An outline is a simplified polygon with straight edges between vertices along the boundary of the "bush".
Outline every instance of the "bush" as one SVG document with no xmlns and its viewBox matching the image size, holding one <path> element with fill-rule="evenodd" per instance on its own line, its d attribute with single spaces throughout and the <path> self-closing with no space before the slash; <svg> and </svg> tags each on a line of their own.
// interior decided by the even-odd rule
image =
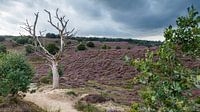
<svg viewBox="0 0 200 112">
<path fill-rule="evenodd" d="M 116 49 L 121 49 L 121 47 L 120 46 L 116 46 Z"/>
<path fill-rule="evenodd" d="M 26 54 L 30 54 L 34 52 L 34 50 L 33 46 L 29 45 L 26 45 L 25 48 Z"/>
<path fill-rule="evenodd" d="M 99 109 L 91 104 L 90 104 L 83 102 L 79 101 L 75 104 L 75 108 L 79 111 L 88 112 L 106 112 Z"/>
<path fill-rule="evenodd" d="M 77 50 L 82 51 L 87 49 L 85 45 L 85 44 L 82 43 L 77 46 Z"/>
<path fill-rule="evenodd" d="M 89 42 L 85 45 L 87 45 L 87 47 L 91 47 L 91 48 L 95 47 L 95 44 L 93 42 Z"/>
<path fill-rule="evenodd" d="M 0 42 L 3 42 L 5 39 L 5 37 L 0 36 Z"/>
<path fill-rule="evenodd" d="M 49 52 L 50 53 L 54 55 L 59 51 L 59 48 L 55 45 L 57 44 L 51 43 L 47 45 L 46 44 L 46 48 Z"/>
<path fill-rule="evenodd" d="M 13 96 L 15 96 L 19 91 L 26 92 L 33 76 L 33 72 L 31 67 L 27 62 L 23 55 L 18 54 L 14 53 L 10 53 L 12 54 L 2 54 L 0 60 L 0 96 L 4 96 L 5 97 L 9 95 L 10 94 Z"/>
<path fill-rule="evenodd" d="M 20 37 L 16 37 L 12 39 L 15 41 L 16 41 L 16 43 L 24 45 L 25 44 L 33 44 L 33 42 L 32 38 L 24 36 L 22 37 L 21 35 Z"/>
<path fill-rule="evenodd" d="M 5 45 L 0 44 L 0 53 L 6 53 L 7 51 Z"/>
<path fill-rule="evenodd" d="M 111 49 L 111 47 L 104 44 L 104 45 L 100 47 L 103 49 Z"/>
<path fill-rule="evenodd" d="M 49 84 L 53 83 L 52 82 L 52 79 L 48 76 L 44 76 L 39 79 L 40 83 Z"/>
<path fill-rule="evenodd" d="M 138 103 L 134 103 L 132 107 L 132 112 L 137 112 L 135 111 L 144 112 L 197 112 L 199 109 L 198 101 L 195 102 L 191 97 L 192 95 L 192 90 L 198 89 L 200 80 L 199 71 L 199 67 L 193 68 L 185 67 L 181 62 L 180 56 L 188 55 L 193 56 L 197 58 L 200 56 L 199 53 L 200 44 L 199 43 L 199 36 L 200 32 L 194 30 L 199 28 L 198 24 L 200 23 L 198 16 L 197 17 L 198 12 L 192 7 L 188 9 L 188 16 L 184 17 L 179 17 L 176 22 L 177 22 L 177 27 L 175 28 L 170 27 L 165 30 L 165 34 L 164 36 L 166 40 L 164 42 L 160 47 L 157 52 L 148 52 L 145 59 L 138 59 L 131 62 L 131 64 L 135 66 L 141 74 L 134 78 L 134 83 L 140 83 L 142 88 L 139 93 L 140 97 L 142 98 L 142 102 Z"/>
</svg>

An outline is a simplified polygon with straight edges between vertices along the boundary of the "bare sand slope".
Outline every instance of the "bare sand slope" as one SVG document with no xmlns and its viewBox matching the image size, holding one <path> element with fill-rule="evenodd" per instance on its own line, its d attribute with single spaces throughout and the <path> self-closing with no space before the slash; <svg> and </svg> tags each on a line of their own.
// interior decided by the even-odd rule
<svg viewBox="0 0 200 112">
<path fill-rule="evenodd" d="M 31 93 L 27 93 L 25 98 L 24 99 L 28 101 L 32 102 L 44 109 L 51 112 L 79 112 L 73 107 L 74 103 L 73 99 L 70 99 L 72 98 L 66 96 L 65 94 L 66 90 L 61 89 L 51 90 L 51 88 L 49 87 L 44 87 L 46 88 L 42 88 L 34 93 L 30 94 Z"/>
</svg>

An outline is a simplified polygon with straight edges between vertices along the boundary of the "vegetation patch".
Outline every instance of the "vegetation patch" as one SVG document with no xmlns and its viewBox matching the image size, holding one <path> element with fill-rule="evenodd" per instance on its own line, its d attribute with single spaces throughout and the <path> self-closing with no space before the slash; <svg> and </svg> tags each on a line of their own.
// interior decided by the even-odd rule
<svg viewBox="0 0 200 112">
<path fill-rule="evenodd" d="M 101 110 L 99 109 L 95 106 L 91 104 L 84 102 L 79 101 L 75 104 L 75 108 L 79 111 L 86 112 L 107 112 L 105 110 Z"/>
</svg>

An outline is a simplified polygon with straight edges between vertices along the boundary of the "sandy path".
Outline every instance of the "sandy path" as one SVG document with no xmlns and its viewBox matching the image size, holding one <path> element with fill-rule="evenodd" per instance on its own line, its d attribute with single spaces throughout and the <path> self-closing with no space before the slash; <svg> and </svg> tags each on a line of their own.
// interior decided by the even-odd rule
<svg viewBox="0 0 200 112">
<path fill-rule="evenodd" d="M 31 94 L 29 93 L 26 94 L 25 100 L 30 101 L 34 103 L 44 109 L 51 112 L 54 112 L 59 110 L 59 112 L 78 112 L 75 108 L 74 110 L 73 104 L 74 106 L 74 100 L 73 102 L 72 98 L 66 96 L 65 94 L 66 90 L 61 89 L 53 90 L 49 89 L 51 88 L 45 88 L 45 89 L 43 88 L 42 92 L 41 90 L 37 91 L 36 92 Z"/>
</svg>

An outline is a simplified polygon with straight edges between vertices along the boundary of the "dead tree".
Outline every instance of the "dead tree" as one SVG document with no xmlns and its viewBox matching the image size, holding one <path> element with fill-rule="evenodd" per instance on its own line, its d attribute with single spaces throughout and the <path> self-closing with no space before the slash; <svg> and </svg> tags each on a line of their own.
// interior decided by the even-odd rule
<svg viewBox="0 0 200 112">
<path fill-rule="evenodd" d="M 24 29 L 30 34 L 34 41 L 34 46 L 36 54 L 37 54 L 46 58 L 46 59 L 49 63 L 49 65 L 51 68 L 53 76 L 53 88 L 59 88 L 59 77 L 58 68 L 59 62 L 61 59 L 62 55 L 64 51 L 65 44 L 64 39 L 73 35 L 74 29 L 68 31 L 67 27 L 69 20 L 67 20 L 66 21 L 65 16 L 59 16 L 58 12 L 58 8 L 56 11 L 55 18 L 57 20 L 57 24 L 53 23 L 52 18 L 51 12 L 50 12 L 45 9 L 44 11 L 48 14 L 48 21 L 52 27 L 53 26 L 58 32 L 58 33 L 60 40 L 60 48 L 58 52 L 54 55 L 49 52 L 44 46 L 40 40 L 40 39 L 38 38 L 43 37 L 42 32 L 43 31 L 39 31 L 39 37 L 36 33 L 36 28 L 38 20 L 39 15 L 39 11 L 38 13 L 35 13 L 35 19 L 33 25 L 30 25 L 27 19 L 25 25 L 23 28 Z"/>
</svg>

